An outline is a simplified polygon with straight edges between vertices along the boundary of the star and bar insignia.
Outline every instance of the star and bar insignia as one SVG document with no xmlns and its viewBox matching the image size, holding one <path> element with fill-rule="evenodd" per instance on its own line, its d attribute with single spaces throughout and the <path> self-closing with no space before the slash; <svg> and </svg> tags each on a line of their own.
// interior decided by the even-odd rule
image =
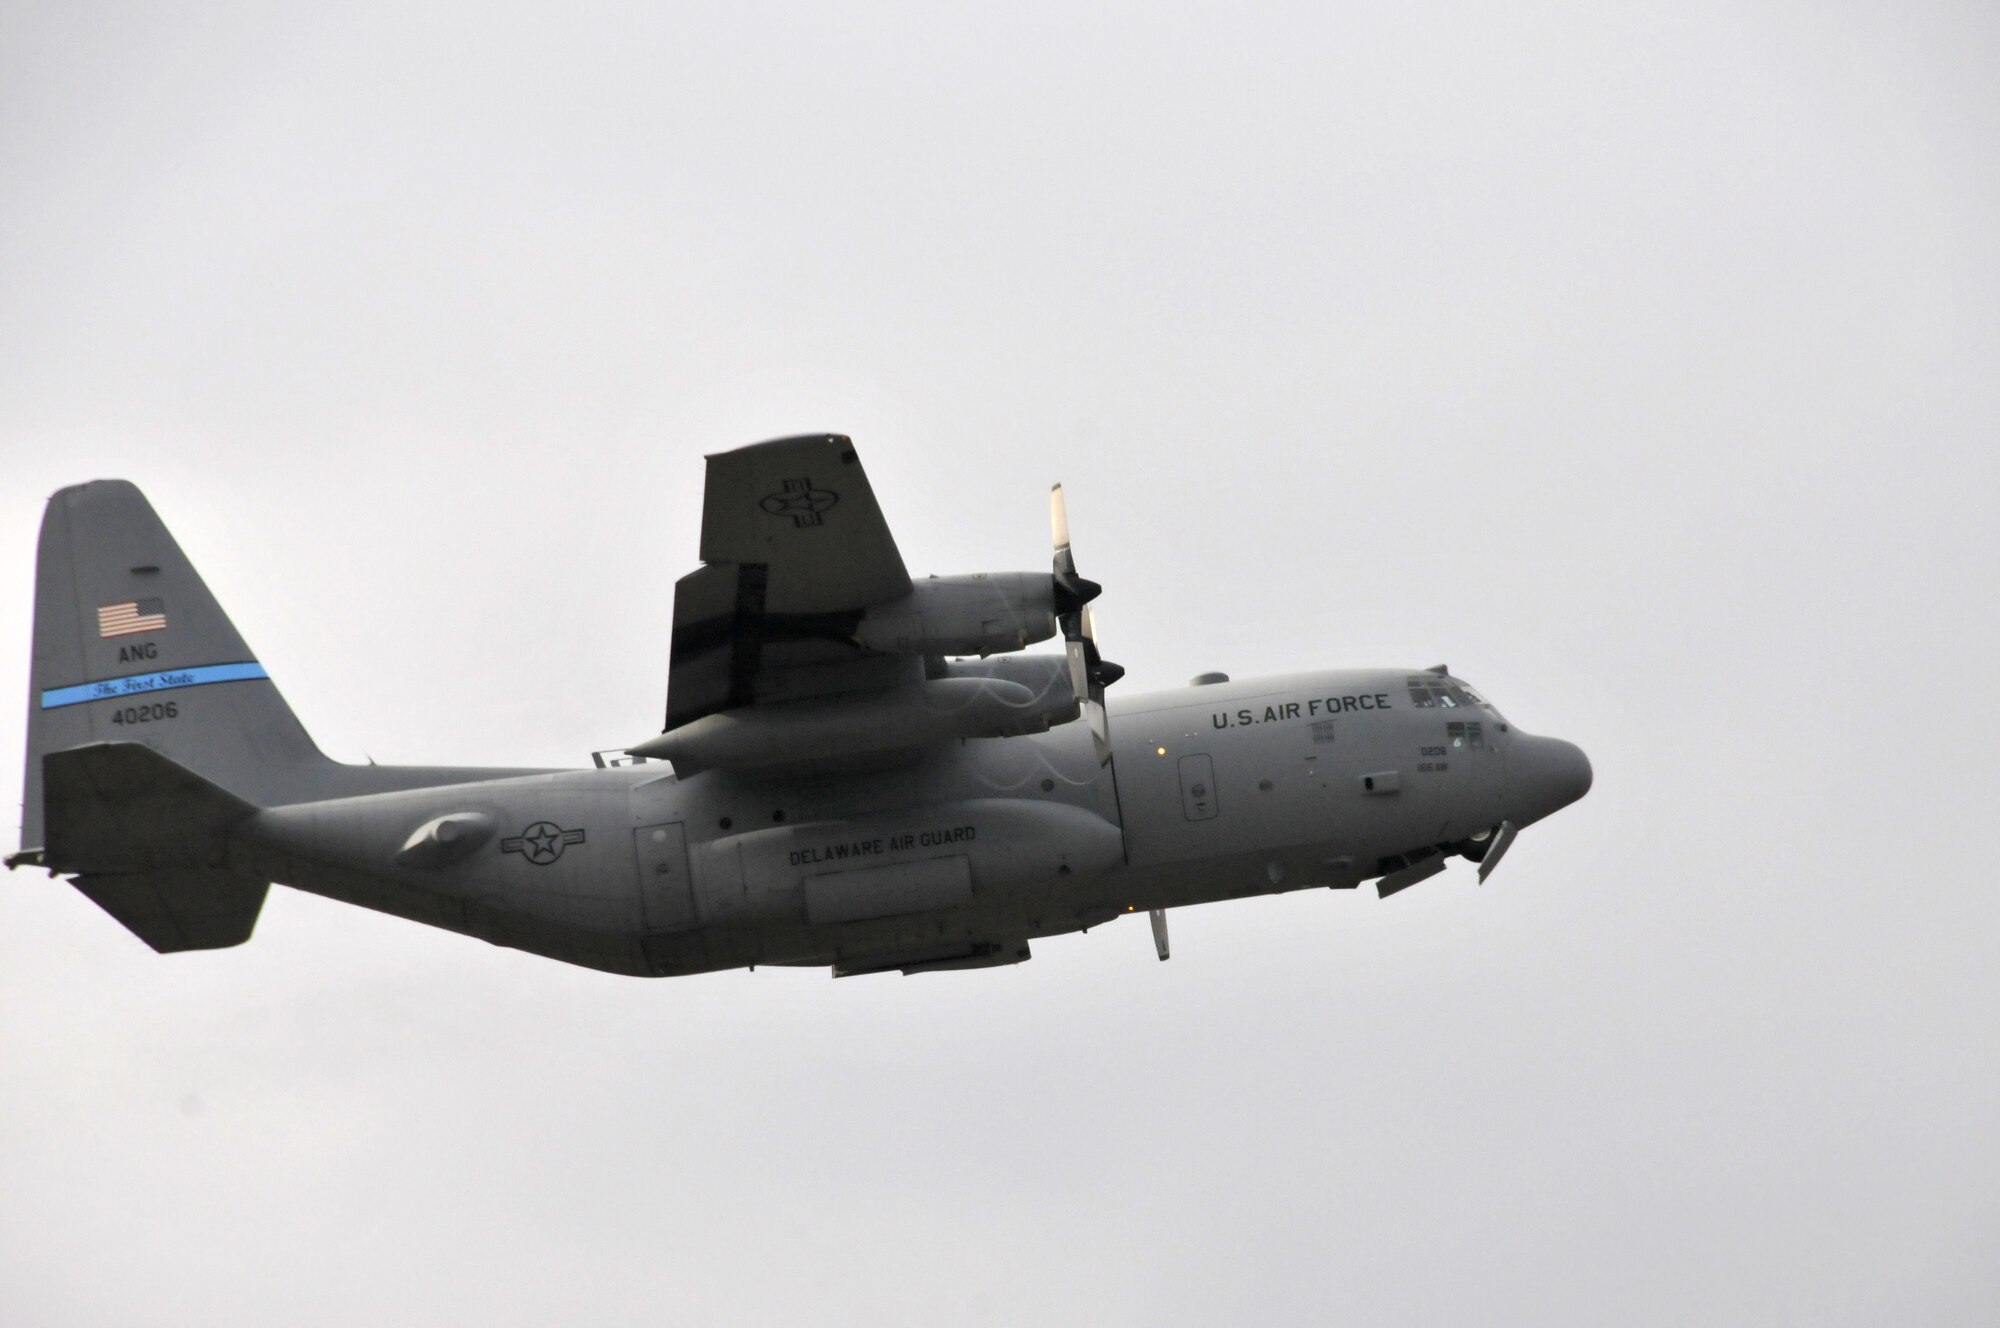
<svg viewBox="0 0 2000 1328">
<path fill-rule="evenodd" d="M 585 843 L 586 834 L 584 829 L 564 829 L 549 821 L 539 821 L 527 826 L 519 836 L 505 837 L 499 842 L 502 853 L 520 853 L 533 865 L 550 865 L 560 858 L 567 845 Z"/>
<path fill-rule="evenodd" d="M 763 497 L 760 501 L 761 510 L 773 516 L 790 516 L 796 529 L 823 525 L 822 513 L 837 505 L 840 496 L 832 490 L 815 487 L 809 476 L 784 481 L 782 491 Z"/>
</svg>

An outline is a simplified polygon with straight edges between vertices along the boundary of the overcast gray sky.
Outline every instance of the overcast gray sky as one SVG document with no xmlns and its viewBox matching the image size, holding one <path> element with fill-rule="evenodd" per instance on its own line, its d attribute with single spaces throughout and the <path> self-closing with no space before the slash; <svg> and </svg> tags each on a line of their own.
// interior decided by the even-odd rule
<svg viewBox="0 0 2000 1328">
<path fill-rule="evenodd" d="M 1062 479 L 1123 692 L 1314 666 L 1450 662 L 1524 727 L 1582 742 L 1598 770 L 1591 797 L 1526 835 L 1483 891 L 1465 866 L 1390 901 L 1323 891 L 1177 912 L 1169 965 L 1137 922 L 1045 942 L 1020 969 L 832 982 L 819 970 L 640 982 L 577 970 L 283 890 L 242 949 L 159 958 L 70 888 L 26 871 L 0 880 L 0 1321 L 23 1326 L 662 1322 L 1974 1324 L 2000 1316 L 2000 892 L 1993 887 L 1995 499 L 2000 472 L 2000 13 L 1986 5 L 1006 6 L 759 5 L 692 7 L 0 5 L 0 624 L 0 692 L 25 697 L 35 525 L 55 487 L 111 474 L 141 483 L 319 742 L 342 759 L 569 765 L 658 729 L 673 579 L 695 563 L 702 453 L 806 429 L 852 434 L 913 572 L 1045 566 L 1047 483 Z M 21 701 L 0 709 L 0 754 L 22 750 Z"/>
</svg>

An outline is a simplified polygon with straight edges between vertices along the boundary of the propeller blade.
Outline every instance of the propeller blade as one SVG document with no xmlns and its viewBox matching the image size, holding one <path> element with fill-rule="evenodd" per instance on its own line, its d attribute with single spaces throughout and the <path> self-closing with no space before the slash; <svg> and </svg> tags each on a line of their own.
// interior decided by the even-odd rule
<svg viewBox="0 0 2000 1328">
<path fill-rule="evenodd" d="M 1065 635 L 1072 636 L 1077 634 L 1074 617 L 1082 607 L 1101 593 L 1102 586 L 1078 575 L 1070 542 L 1069 526 L 1062 486 L 1058 484 L 1051 489 L 1051 526 L 1054 549 L 1053 570 L 1055 610 L 1062 623 Z"/>
<path fill-rule="evenodd" d="M 1054 608 L 1065 641 L 1069 677 L 1079 706 L 1087 719 L 1100 765 L 1108 764 L 1112 756 L 1103 690 L 1125 674 L 1123 667 L 1103 660 L 1097 649 L 1095 617 L 1089 603 L 1102 593 L 1102 586 L 1077 574 L 1063 486 L 1059 483 L 1052 486 L 1050 496 L 1051 535 L 1054 548 L 1052 570 Z"/>
<path fill-rule="evenodd" d="M 1075 566 L 1071 546 L 1068 520 L 1062 484 L 1058 483 L 1052 486 L 1050 500 L 1052 537 L 1056 575 L 1060 577 L 1075 577 Z"/>
<path fill-rule="evenodd" d="M 1164 909 L 1152 909 L 1149 915 L 1158 959 L 1165 962 L 1170 956 L 1170 951 L 1166 918 Z"/>
<path fill-rule="evenodd" d="M 1082 638 L 1072 637 L 1065 642 L 1070 678 L 1074 694 L 1080 704 L 1089 702 L 1091 695 L 1090 675 L 1087 644 Z"/>
</svg>

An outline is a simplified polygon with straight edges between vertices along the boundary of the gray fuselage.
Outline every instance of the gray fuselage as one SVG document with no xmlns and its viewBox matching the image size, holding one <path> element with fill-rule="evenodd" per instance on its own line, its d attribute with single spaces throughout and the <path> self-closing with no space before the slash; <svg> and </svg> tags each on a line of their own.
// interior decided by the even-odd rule
<svg viewBox="0 0 2000 1328">
<path fill-rule="evenodd" d="M 1525 826 L 1583 795 L 1590 765 L 1572 744 L 1517 732 L 1483 700 L 1429 690 L 1437 675 L 1417 670 L 1348 670 L 1214 683 L 1124 698 L 1111 707 L 1112 760 L 1101 764 L 1086 724 L 1065 723 L 1044 734 L 951 742 L 912 764 L 802 778 L 751 777 L 715 770 L 679 777 L 661 763 L 548 773 L 271 807 L 256 813 L 232 838 L 231 862 L 284 884 L 565 961 L 622 974 L 665 976 L 759 964 L 834 965 L 837 973 L 915 966 L 954 967 L 1025 958 L 1027 939 L 1085 929 L 1124 913 L 1313 887 L 1349 888 L 1433 855 L 1469 850 L 1504 820 Z"/>
</svg>

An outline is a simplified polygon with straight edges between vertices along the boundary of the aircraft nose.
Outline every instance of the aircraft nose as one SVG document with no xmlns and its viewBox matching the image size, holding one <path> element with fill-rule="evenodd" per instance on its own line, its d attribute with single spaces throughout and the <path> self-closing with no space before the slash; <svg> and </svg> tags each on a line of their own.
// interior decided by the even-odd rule
<svg viewBox="0 0 2000 1328">
<path fill-rule="evenodd" d="M 1517 733 L 1507 752 L 1509 795 L 1513 820 L 1523 826 L 1543 818 L 1582 798 L 1592 786 L 1593 770 L 1587 757 L 1578 745 L 1559 739 Z"/>
</svg>

